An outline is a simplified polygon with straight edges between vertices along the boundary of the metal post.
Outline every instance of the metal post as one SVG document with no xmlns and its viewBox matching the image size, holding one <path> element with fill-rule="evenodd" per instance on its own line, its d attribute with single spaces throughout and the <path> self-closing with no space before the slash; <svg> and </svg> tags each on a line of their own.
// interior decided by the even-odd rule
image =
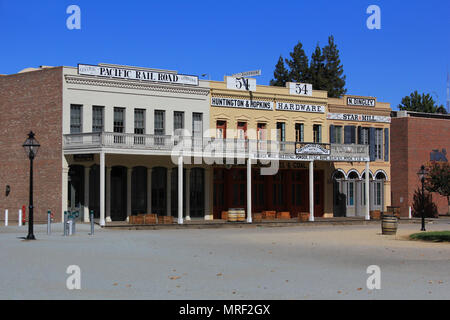
<svg viewBox="0 0 450 320">
<path fill-rule="evenodd" d="M 23 210 L 19 209 L 18 220 L 18 226 L 22 226 L 22 211 Z"/>
<path fill-rule="evenodd" d="M 94 235 L 94 212 L 92 209 L 90 212 L 90 219 L 91 231 L 90 235 Z"/>
<path fill-rule="evenodd" d="M 30 158 L 30 176 L 29 197 L 29 220 L 27 240 L 35 240 L 35 238 L 33 230 L 34 217 L 33 212 L 34 214 L 33 199 L 33 158 Z"/>
<path fill-rule="evenodd" d="M 51 212 L 49 209 L 47 212 L 47 234 L 50 235 L 51 233 Z"/>
<path fill-rule="evenodd" d="M 76 219 L 78 215 L 78 212 L 73 212 L 72 215 L 72 234 L 75 234 L 76 232 Z"/>
<path fill-rule="evenodd" d="M 65 236 L 67 236 L 67 223 L 68 225 L 67 216 L 68 212 L 66 211 L 64 211 L 63 227 L 64 235 Z"/>
<path fill-rule="evenodd" d="M 425 178 L 423 176 L 421 180 L 422 186 L 422 226 L 421 231 L 426 231 L 425 226 L 425 207 L 424 203 L 425 201 L 424 186 L 424 182 Z"/>
<path fill-rule="evenodd" d="M 252 180 L 251 173 L 252 173 L 251 168 L 252 163 L 250 162 L 252 161 L 250 156 L 249 156 L 247 164 L 247 223 L 252 223 L 252 197 L 251 199 L 252 191 L 252 183 L 251 185 Z"/>
<path fill-rule="evenodd" d="M 5 212 L 5 226 L 8 226 L 8 209 L 6 209 Z"/>
<path fill-rule="evenodd" d="M 409 208 L 409 219 L 412 219 L 412 210 L 410 205 Z"/>
<path fill-rule="evenodd" d="M 315 162 L 311 161 L 309 163 L 309 196 L 310 214 L 309 221 L 312 222 L 316 221 L 315 220 L 314 213 L 314 163 Z"/>
</svg>

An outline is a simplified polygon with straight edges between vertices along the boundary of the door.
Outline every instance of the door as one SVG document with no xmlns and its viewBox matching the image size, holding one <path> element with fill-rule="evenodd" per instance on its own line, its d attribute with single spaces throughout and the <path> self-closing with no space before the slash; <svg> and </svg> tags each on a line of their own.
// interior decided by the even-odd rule
<svg viewBox="0 0 450 320">
<path fill-rule="evenodd" d="M 308 182 L 309 184 L 308 176 L 308 172 L 305 170 L 291 170 L 290 173 L 292 179 L 291 186 L 291 207 L 290 211 L 292 217 L 297 217 L 299 213 L 304 212 L 309 212 L 308 201 L 308 189 L 309 191 Z"/>
<path fill-rule="evenodd" d="M 213 200 L 213 204 L 214 210 L 213 208 L 214 219 L 221 219 L 221 211 L 227 211 L 226 205 L 225 200 L 226 202 L 226 196 L 225 191 L 226 193 L 225 182 L 225 169 L 219 168 L 214 168 L 214 181 Z"/>
<path fill-rule="evenodd" d="M 204 168 L 194 168 L 191 170 L 190 185 L 190 216 L 194 218 L 203 218 L 205 214 L 204 205 L 205 205 L 204 184 Z"/>
<path fill-rule="evenodd" d="M 323 171 L 315 171 L 314 174 L 314 216 L 317 217 L 323 217 L 324 213 L 324 175 Z"/>
<path fill-rule="evenodd" d="M 219 120 L 216 124 L 216 138 L 219 139 L 226 139 L 226 131 L 227 123 L 228 122 Z"/>
<path fill-rule="evenodd" d="M 346 197 L 345 193 L 343 190 L 344 181 L 333 179 L 333 209 L 334 217 L 345 217 L 346 215 Z"/>
<path fill-rule="evenodd" d="M 127 208 L 126 197 L 127 184 L 126 177 L 126 168 L 122 167 L 113 167 L 111 171 L 111 189 L 110 193 L 111 209 L 111 221 L 122 221 L 126 220 L 127 215 L 126 208 Z"/>
<path fill-rule="evenodd" d="M 152 213 L 162 216 L 167 216 L 166 204 L 167 198 L 166 196 L 167 192 L 167 177 L 166 179 L 167 172 L 167 168 L 157 167 L 152 169 Z"/>
</svg>

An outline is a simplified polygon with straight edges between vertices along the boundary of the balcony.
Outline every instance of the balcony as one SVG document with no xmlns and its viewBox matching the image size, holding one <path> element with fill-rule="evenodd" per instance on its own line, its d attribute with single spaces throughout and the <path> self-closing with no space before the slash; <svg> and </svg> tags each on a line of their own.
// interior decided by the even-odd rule
<svg viewBox="0 0 450 320">
<path fill-rule="evenodd" d="M 367 145 L 353 145 L 283 142 L 268 140 L 247 140 L 231 139 L 197 138 L 189 136 L 151 135 L 100 132 L 94 133 L 64 134 L 64 152 L 68 154 L 81 153 L 94 153 L 102 151 L 110 152 L 151 154 L 160 155 L 170 155 L 182 153 L 186 156 L 200 156 L 218 158 L 246 158 L 250 156 L 255 159 L 308 161 L 312 160 L 325 161 L 360 162 L 369 161 L 369 149 Z"/>
</svg>

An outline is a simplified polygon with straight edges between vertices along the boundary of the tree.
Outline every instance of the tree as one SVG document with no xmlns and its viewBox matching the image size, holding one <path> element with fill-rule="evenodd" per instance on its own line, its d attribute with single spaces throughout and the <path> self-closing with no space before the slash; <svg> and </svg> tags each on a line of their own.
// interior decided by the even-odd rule
<svg viewBox="0 0 450 320">
<path fill-rule="evenodd" d="M 430 94 L 424 94 L 426 93 L 419 94 L 417 90 L 409 95 L 401 99 L 401 104 L 399 104 L 399 110 L 403 110 L 416 112 L 431 113 L 440 113 L 445 114 L 447 113 L 443 105 L 438 106 L 433 99 Z"/>
<path fill-rule="evenodd" d="M 286 68 L 282 56 L 280 55 L 279 59 L 275 67 L 274 75 L 274 79 L 270 81 L 270 85 L 273 86 L 285 86 L 286 84 L 289 80 L 289 72 Z"/>
<path fill-rule="evenodd" d="M 309 62 L 302 45 L 299 41 L 290 54 L 291 59 L 286 59 L 286 62 L 290 69 L 289 74 L 289 81 L 297 82 L 310 83 L 310 79 Z"/>
<path fill-rule="evenodd" d="M 437 206 L 433 203 L 431 193 L 425 194 L 427 193 L 423 194 L 422 193 L 420 186 L 415 192 L 413 198 L 413 205 L 412 212 L 414 217 L 421 217 L 422 215 L 422 211 L 423 209 L 425 213 L 425 217 L 432 218 L 434 218 L 438 216 Z"/>
<path fill-rule="evenodd" d="M 339 98 L 347 92 L 347 89 L 345 89 L 346 80 L 346 76 L 342 74 L 344 74 L 343 66 L 341 63 L 339 55 L 339 51 L 334 41 L 334 37 L 331 35 L 328 39 L 328 43 L 323 49 L 323 53 L 325 64 L 325 79 L 327 79 L 328 87 L 327 85 L 328 97 Z"/>
<path fill-rule="evenodd" d="M 311 57 L 310 68 L 311 83 L 314 89 L 319 90 L 328 90 L 329 87 L 328 82 L 325 76 L 325 66 L 324 62 L 325 58 L 318 43 L 314 52 Z"/>
<path fill-rule="evenodd" d="M 448 214 L 450 214 L 450 164 L 446 162 L 433 162 L 427 166 L 427 171 L 428 173 L 425 180 L 425 187 L 428 192 L 434 192 L 439 194 L 447 198 L 448 206 Z"/>
</svg>

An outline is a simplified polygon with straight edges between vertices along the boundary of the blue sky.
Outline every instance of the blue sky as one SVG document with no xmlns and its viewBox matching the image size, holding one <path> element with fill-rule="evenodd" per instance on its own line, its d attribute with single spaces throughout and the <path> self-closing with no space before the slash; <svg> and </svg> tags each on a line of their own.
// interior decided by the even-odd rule
<svg viewBox="0 0 450 320">
<path fill-rule="evenodd" d="M 199 75 L 206 73 L 214 80 L 223 80 L 223 75 L 262 68 L 262 76 L 258 77 L 258 84 L 268 84 L 279 56 L 287 57 L 295 44 L 301 40 L 309 57 L 317 43 L 324 47 L 330 34 L 334 35 L 346 73 L 348 93 L 375 96 L 381 101 L 390 102 L 394 110 L 403 96 L 408 95 L 414 90 L 431 94 L 445 106 L 447 65 L 450 69 L 450 0 L 407 1 L 401 0 L 377 1 L 348 0 L 342 1 L 321 0 L 273 1 L 234 0 L 218 1 L 160 1 L 105 1 L 101 0 L 41 1 L 0 0 L 0 18 L 1 46 L 0 73 L 7 74 L 14 73 L 24 68 L 45 65 L 60 65 L 75 66 L 79 63 L 95 64 L 102 62 L 177 70 L 181 73 Z M 81 8 L 81 30 L 68 30 L 66 26 L 66 8 L 73 3 Z M 366 8 L 373 3 L 381 8 L 381 30 L 368 30 Z"/>
</svg>

